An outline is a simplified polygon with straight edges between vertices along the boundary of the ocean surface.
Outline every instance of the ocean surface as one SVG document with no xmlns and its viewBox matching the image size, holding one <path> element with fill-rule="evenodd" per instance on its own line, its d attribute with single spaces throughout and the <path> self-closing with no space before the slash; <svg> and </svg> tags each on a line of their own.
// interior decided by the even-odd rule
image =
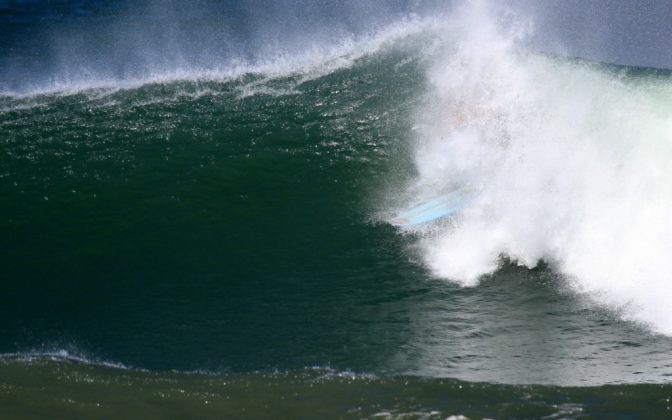
<svg viewBox="0 0 672 420">
<path fill-rule="evenodd" d="M 619 65 L 541 51 L 525 42 L 537 28 L 515 11 L 482 1 L 426 4 L 355 2 L 166 2 L 0 1 L 0 418 L 446 418 L 660 418 L 672 415 L 672 71 Z M 469 191 L 471 203 L 453 217 L 407 229 L 390 223 L 399 213 L 456 186 Z"/>
</svg>

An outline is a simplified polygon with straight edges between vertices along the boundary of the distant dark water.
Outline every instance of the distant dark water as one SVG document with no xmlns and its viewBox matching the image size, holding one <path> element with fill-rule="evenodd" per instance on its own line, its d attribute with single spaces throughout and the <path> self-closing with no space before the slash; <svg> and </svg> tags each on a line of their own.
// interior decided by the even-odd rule
<svg viewBox="0 0 672 420">
<path fill-rule="evenodd" d="M 181 77 L 114 84 L 107 79 L 84 88 L 63 80 L 45 88 L 0 94 L 0 349 L 0 405 L 10 417 L 171 416 L 401 416 L 441 418 L 451 415 L 498 417 L 662 416 L 668 413 L 672 370 L 671 339 L 619 318 L 619 312 L 595 305 L 549 263 L 529 269 L 502 257 L 499 269 L 468 289 L 438 277 L 424 263 L 417 233 L 403 234 L 383 220 L 418 170 L 412 157 L 419 104 L 427 103 L 423 34 L 391 41 L 344 64 L 271 75 L 252 71 L 229 77 Z M 51 16 L 40 3 L 2 2 L 6 40 Z M 52 19 L 89 19 L 85 7 L 60 4 Z M 641 72 L 627 77 L 665 79 L 666 75 Z M 2 59 L 9 62 L 22 54 L 5 48 Z"/>
</svg>

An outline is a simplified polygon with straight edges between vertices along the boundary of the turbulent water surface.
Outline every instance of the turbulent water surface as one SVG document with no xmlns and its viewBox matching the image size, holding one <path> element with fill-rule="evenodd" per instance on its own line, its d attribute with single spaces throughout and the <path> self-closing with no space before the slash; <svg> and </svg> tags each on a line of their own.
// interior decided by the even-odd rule
<svg viewBox="0 0 672 420">
<path fill-rule="evenodd" d="M 283 6 L 246 2 L 109 6 L 104 2 L 0 2 L 0 410 L 10 418 L 77 417 L 379 417 L 383 418 L 649 416 L 668 416 L 672 394 L 672 316 L 670 275 L 672 271 L 672 74 L 668 70 L 607 64 L 545 53 L 526 41 L 540 28 L 514 10 L 479 1 L 436 4 L 289 2 Z M 408 229 L 388 223 L 406 208 L 458 185 L 470 193 L 469 205 L 453 217 Z"/>
</svg>

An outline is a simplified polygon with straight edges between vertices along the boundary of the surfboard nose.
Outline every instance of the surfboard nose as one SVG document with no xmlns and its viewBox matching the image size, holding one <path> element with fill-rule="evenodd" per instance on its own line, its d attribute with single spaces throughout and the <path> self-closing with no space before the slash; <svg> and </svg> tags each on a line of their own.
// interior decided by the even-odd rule
<svg viewBox="0 0 672 420">
<path fill-rule="evenodd" d="M 409 220 L 405 218 L 401 217 L 397 217 L 389 221 L 389 223 L 396 226 L 400 226 L 407 225 L 409 222 Z"/>
</svg>

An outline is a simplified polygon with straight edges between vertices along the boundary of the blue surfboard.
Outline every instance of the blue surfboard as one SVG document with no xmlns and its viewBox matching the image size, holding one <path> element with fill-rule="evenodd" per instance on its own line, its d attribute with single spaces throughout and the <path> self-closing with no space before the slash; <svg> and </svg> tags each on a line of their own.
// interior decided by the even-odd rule
<svg viewBox="0 0 672 420">
<path fill-rule="evenodd" d="M 408 227 L 418 225 L 452 215 L 464 208 L 469 203 L 469 198 L 463 189 L 458 189 L 443 195 L 435 197 L 426 201 L 420 203 L 398 214 L 394 219 L 390 220 L 390 223 L 397 226 Z"/>
</svg>

